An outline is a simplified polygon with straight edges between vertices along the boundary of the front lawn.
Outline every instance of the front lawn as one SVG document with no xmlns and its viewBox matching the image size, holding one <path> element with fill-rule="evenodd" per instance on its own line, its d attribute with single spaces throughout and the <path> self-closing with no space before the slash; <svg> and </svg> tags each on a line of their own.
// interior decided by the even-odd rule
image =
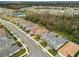
<svg viewBox="0 0 79 59">
<path fill-rule="evenodd" d="M 48 51 L 54 56 L 58 55 L 57 54 L 57 51 L 54 49 L 49 49 Z"/>
<path fill-rule="evenodd" d="M 40 39 L 40 36 L 38 35 L 37 35 L 33 38 L 37 41 L 41 40 Z"/>
<path fill-rule="evenodd" d="M 27 34 L 31 33 L 30 32 L 30 30 L 26 31 Z"/>
<path fill-rule="evenodd" d="M 44 47 L 48 46 L 47 45 L 47 42 L 46 41 L 42 41 L 40 44 Z"/>
</svg>

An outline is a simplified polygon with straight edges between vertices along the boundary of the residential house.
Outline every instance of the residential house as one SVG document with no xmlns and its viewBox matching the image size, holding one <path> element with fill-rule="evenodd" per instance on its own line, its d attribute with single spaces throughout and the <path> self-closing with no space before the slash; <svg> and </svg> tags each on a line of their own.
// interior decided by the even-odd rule
<svg viewBox="0 0 79 59">
<path fill-rule="evenodd" d="M 74 57 L 75 56 L 78 51 L 79 53 L 79 45 L 74 43 L 70 41 L 71 42 L 69 42 L 59 49 L 58 52 L 61 56 L 68 57 Z"/>
<path fill-rule="evenodd" d="M 40 35 L 40 36 L 45 32 L 49 32 L 47 29 L 42 28 L 38 29 L 35 33 L 36 35 Z"/>
<path fill-rule="evenodd" d="M 35 24 L 33 23 L 27 23 L 23 26 L 25 27 L 25 31 L 27 31 L 31 30 L 34 25 L 35 27 Z"/>
<path fill-rule="evenodd" d="M 58 34 L 57 34 L 53 32 L 46 32 L 42 34 L 41 39 L 45 40 L 49 43 L 47 44 L 57 50 L 58 49 L 62 46 L 67 42 L 68 42 L 68 40 L 62 37 L 58 37 Z"/>
<path fill-rule="evenodd" d="M 42 27 L 40 27 L 37 25 L 32 27 L 30 32 L 33 34 L 35 34 L 37 30 L 38 31 L 40 28 Z"/>
</svg>

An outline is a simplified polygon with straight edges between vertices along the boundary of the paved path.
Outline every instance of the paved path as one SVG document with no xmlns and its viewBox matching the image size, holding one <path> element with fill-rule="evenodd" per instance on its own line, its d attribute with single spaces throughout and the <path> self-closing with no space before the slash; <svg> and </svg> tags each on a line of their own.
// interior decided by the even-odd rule
<svg viewBox="0 0 79 59">
<path fill-rule="evenodd" d="M 30 53 L 29 57 L 49 57 L 49 55 L 43 51 L 42 50 L 37 44 L 37 43 L 34 42 L 31 37 L 30 37 L 20 29 L 18 27 L 11 23 L 5 20 L 1 19 L 0 18 L 0 22 L 5 26 L 11 30 L 11 31 L 15 33 L 15 35 L 21 39 L 24 43 L 27 48 L 27 44 L 28 45 Z"/>
</svg>

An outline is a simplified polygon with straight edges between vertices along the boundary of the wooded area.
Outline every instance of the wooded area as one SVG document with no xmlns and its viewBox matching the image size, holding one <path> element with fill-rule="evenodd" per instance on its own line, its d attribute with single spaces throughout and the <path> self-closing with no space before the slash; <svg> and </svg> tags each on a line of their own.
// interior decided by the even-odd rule
<svg viewBox="0 0 79 59">
<path fill-rule="evenodd" d="M 35 13 L 37 14 L 33 13 L 35 14 L 27 15 L 25 19 L 28 20 L 29 20 L 40 25 L 41 26 L 43 26 L 51 31 L 54 31 L 63 35 L 64 36 L 65 36 L 72 41 L 78 44 L 79 44 L 79 17 L 77 16 L 72 17 L 64 16 L 58 16 L 52 15 L 48 13 L 39 14 Z"/>
</svg>

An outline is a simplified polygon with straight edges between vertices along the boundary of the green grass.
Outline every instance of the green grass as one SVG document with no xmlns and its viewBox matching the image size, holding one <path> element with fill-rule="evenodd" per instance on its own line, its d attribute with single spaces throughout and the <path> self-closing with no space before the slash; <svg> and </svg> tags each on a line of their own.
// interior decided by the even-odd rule
<svg viewBox="0 0 79 59">
<path fill-rule="evenodd" d="M 13 38 L 16 42 L 17 38 L 14 36 L 13 37 Z"/>
<path fill-rule="evenodd" d="M 30 30 L 26 31 L 27 34 L 31 33 L 30 32 Z"/>
<path fill-rule="evenodd" d="M 19 28 L 23 29 L 24 28 L 23 25 L 22 26 L 20 23 Z"/>
<path fill-rule="evenodd" d="M 12 44 L 13 45 L 19 44 L 17 45 L 20 47 L 24 46 L 18 41 Z"/>
<path fill-rule="evenodd" d="M 9 57 L 18 57 L 25 53 L 26 51 L 27 50 L 23 49 L 13 55 Z"/>
<path fill-rule="evenodd" d="M 19 48 L 20 47 L 24 46 L 18 41 L 15 43 L 18 44 Z"/>
<path fill-rule="evenodd" d="M 48 51 L 54 56 L 58 55 L 57 54 L 57 51 L 54 49 L 49 49 Z"/>
<path fill-rule="evenodd" d="M 33 38 L 37 41 L 41 40 L 40 39 L 40 35 L 37 35 Z"/>
<path fill-rule="evenodd" d="M 79 43 L 79 39 L 75 37 L 72 35 L 70 35 L 66 33 L 55 30 L 52 31 L 58 34 L 58 35 L 62 35 L 64 37 L 69 38 L 67 39 L 75 43 Z"/>
<path fill-rule="evenodd" d="M 39 38 L 35 37 L 33 38 L 37 41 L 41 40 Z"/>
<path fill-rule="evenodd" d="M 75 43 L 78 43 L 79 41 L 79 39 L 75 38 L 73 35 L 69 35 L 65 33 L 56 31 L 56 32 L 64 37 L 68 38 L 69 40 Z"/>
<path fill-rule="evenodd" d="M 48 46 L 47 45 L 47 42 L 46 41 L 42 41 L 40 44 L 44 47 Z"/>
</svg>

